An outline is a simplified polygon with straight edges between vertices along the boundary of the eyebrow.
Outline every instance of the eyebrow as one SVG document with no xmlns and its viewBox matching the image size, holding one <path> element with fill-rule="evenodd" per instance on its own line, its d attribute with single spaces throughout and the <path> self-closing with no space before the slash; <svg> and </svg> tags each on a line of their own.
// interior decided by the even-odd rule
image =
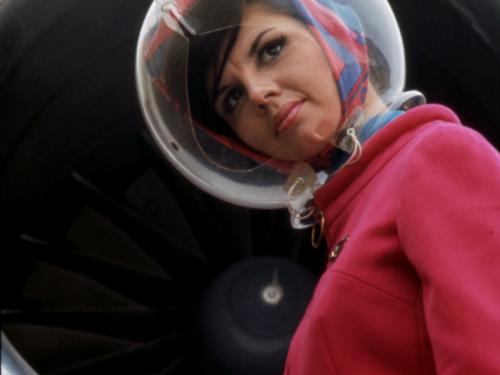
<svg viewBox="0 0 500 375">
<path fill-rule="evenodd" d="M 271 27 L 267 29 L 266 29 L 259 33 L 252 43 L 248 52 L 248 57 L 253 57 L 255 54 L 262 38 L 266 33 L 271 31 L 275 29 L 275 27 Z M 214 102 L 218 102 L 217 101 L 220 95 L 224 93 L 228 88 L 227 84 L 226 86 L 218 87 L 215 94 L 215 98 Z"/>
<path fill-rule="evenodd" d="M 255 54 L 261 39 L 266 33 L 274 29 L 274 27 L 272 27 L 265 30 L 264 30 L 256 37 L 252 43 L 248 53 L 248 56 L 251 57 Z"/>
</svg>

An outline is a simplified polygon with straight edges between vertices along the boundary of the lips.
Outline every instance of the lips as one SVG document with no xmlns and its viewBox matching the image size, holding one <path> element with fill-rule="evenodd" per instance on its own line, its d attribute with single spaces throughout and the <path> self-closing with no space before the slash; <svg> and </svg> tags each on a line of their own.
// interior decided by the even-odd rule
<svg viewBox="0 0 500 375">
<path fill-rule="evenodd" d="M 273 118 L 273 125 L 276 136 L 284 132 L 292 126 L 298 115 L 302 107 L 304 100 L 299 100 L 286 103 L 282 106 Z"/>
</svg>

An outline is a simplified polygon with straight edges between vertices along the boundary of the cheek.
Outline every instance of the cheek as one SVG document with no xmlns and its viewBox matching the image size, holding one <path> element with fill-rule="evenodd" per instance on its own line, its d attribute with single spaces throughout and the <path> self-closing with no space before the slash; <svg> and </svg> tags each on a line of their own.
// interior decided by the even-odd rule
<svg viewBox="0 0 500 375">
<path fill-rule="evenodd" d="M 323 80 L 322 84 L 317 87 L 316 93 L 320 102 L 319 106 L 321 107 L 321 117 L 317 130 L 318 134 L 324 138 L 332 138 L 341 126 L 342 111 L 341 104 L 336 85 L 333 78 L 330 80 Z"/>
<path fill-rule="evenodd" d="M 234 132 L 240 139 L 244 140 L 251 136 L 255 127 L 255 119 L 251 112 L 246 105 L 243 105 L 238 112 L 233 115 L 231 119 L 225 118 L 226 122 L 231 125 L 230 126 Z"/>
<path fill-rule="evenodd" d="M 255 117 L 249 116 L 242 116 L 246 119 L 240 122 L 232 128 L 233 129 L 241 141 L 247 145 L 257 150 L 262 151 L 262 146 L 267 145 L 268 141 L 268 137 L 262 123 L 258 121 Z"/>
<path fill-rule="evenodd" d="M 295 82 L 295 86 L 309 96 L 315 103 L 320 105 L 323 112 L 327 112 L 332 116 L 340 118 L 340 116 L 336 116 L 340 113 L 340 101 L 337 86 L 332 71 L 331 67 L 319 46 L 310 46 L 302 54 L 310 56 L 306 61 L 302 61 L 296 65 L 295 71 L 289 76 L 290 82 Z"/>
<path fill-rule="evenodd" d="M 326 140 L 331 139 L 334 134 L 336 130 L 338 119 L 337 121 L 335 118 L 325 119 L 324 119 L 320 121 L 316 129 L 316 133 L 318 137 L 318 139 L 322 140 Z"/>
</svg>

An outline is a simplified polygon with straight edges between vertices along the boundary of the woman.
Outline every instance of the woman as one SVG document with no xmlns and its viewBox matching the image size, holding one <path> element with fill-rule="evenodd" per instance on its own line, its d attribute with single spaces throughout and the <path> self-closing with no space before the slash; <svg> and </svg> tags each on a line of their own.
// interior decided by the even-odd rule
<svg viewBox="0 0 500 375">
<path fill-rule="evenodd" d="M 314 0 L 293 1 L 241 1 L 232 8 L 214 6 L 214 0 L 164 7 L 162 17 L 174 34 L 156 29 L 145 55 L 148 62 L 155 61 L 159 34 L 166 52 L 166 77 L 157 84 L 164 94 L 155 98 L 162 104 L 163 117 L 146 107 L 148 121 L 170 160 L 194 182 L 211 193 L 237 204 L 271 207 L 286 203 L 296 229 L 313 225 L 313 242 L 325 235 L 329 250 L 327 265 L 290 347 L 286 367 L 287 374 L 499 374 L 500 362 L 497 352 L 500 322 L 500 272 L 500 155 L 482 136 L 462 125 L 454 112 L 440 105 L 421 105 L 410 109 L 408 104 L 422 102 L 416 94 L 403 94 L 404 64 L 398 29 L 384 0 L 371 2 Z M 155 76 L 154 64 L 149 64 L 149 74 Z M 276 185 L 286 192 L 278 197 Z"/>
</svg>

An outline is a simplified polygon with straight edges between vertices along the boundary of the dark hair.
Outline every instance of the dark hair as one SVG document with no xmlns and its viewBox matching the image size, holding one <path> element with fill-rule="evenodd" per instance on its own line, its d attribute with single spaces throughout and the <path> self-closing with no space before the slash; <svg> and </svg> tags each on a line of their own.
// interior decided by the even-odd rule
<svg viewBox="0 0 500 375">
<path fill-rule="evenodd" d="M 215 92 L 218 88 L 221 76 L 229 55 L 239 32 L 239 27 L 237 26 L 225 30 L 216 32 L 193 38 L 190 46 L 188 58 L 188 91 L 191 114 L 194 118 L 218 133 L 232 135 L 232 130 L 222 119 L 215 110 Z"/>
<path fill-rule="evenodd" d="M 377 46 L 373 43 L 371 39 L 367 39 L 367 46 L 369 61 L 369 79 L 372 84 L 375 91 L 379 94 L 384 93 L 390 86 L 390 74 L 388 74 L 390 69 L 389 64 L 386 58 Z"/>
</svg>

